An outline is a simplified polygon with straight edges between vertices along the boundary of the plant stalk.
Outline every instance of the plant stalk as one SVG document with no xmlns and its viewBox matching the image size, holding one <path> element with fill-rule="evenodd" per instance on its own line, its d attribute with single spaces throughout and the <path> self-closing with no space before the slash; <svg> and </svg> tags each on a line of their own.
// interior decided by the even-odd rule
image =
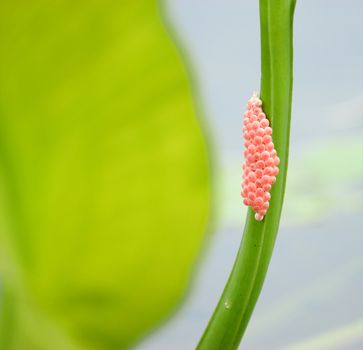
<svg viewBox="0 0 363 350">
<path fill-rule="evenodd" d="M 260 222 L 255 220 L 253 211 L 249 208 L 246 223 L 241 244 L 231 273 L 222 295 L 211 319 L 197 347 L 200 350 L 224 350 L 237 349 L 244 333 L 262 288 L 273 250 L 280 220 L 284 195 L 288 162 L 288 156 L 293 76 L 293 18 L 296 0 L 260 0 L 261 59 L 261 88 L 260 97 L 263 103 L 263 108 L 273 130 L 273 139 L 277 153 L 280 158 L 279 173 L 276 183 L 272 186 L 270 206 L 264 219 Z"/>
</svg>

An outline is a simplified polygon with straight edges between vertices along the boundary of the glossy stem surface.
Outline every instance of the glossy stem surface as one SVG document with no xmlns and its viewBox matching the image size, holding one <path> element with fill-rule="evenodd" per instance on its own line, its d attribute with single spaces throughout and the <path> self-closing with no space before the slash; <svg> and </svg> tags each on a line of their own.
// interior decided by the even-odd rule
<svg viewBox="0 0 363 350">
<path fill-rule="evenodd" d="M 247 219 L 240 248 L 238 252 L 234 266 L 219 302 L 197 347 L 200 350 L 211 350 L 218 349 L 222 350 L 237 349 L 247 326 L 261 290 L 272 254 L 279 225 L 284 195 L 288 162 L 288 158 L 293 72 L 293 17 L 295 5 L 295 0 L 260 0 L 261 57 L 261 90 L 260 97 L 263 103 L 263 108 L 269 120 L 273 130 L 273 141 L 281 162 L 279 166 L 280 172 L 271 190 L 270 206 L 264 219 L 260 222 L 256 221 L 252 209 L 248 210 Z"/>
</svg>

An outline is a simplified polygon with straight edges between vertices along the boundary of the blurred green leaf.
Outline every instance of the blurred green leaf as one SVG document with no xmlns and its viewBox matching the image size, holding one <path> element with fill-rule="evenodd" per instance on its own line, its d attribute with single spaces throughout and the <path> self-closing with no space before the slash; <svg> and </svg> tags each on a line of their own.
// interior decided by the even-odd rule
<svg viewBox="0 0 363 350">
<path fill-rule="evenodd" d="M 0 264 L 3 284 L 2 288 L 0 348 L 8 350 L 120 349 L 128 346 L 166 317 L 180 301 L 187 288 L 193 265 L 200 250 L 206 227 L 209 203 L 208 165 L 205 145 L 195 114 L 186 73 L 176 50 L 164 28 L 156 1 L 58 1 L 50 2 L 38 0 L 30 2 L 2 1 L 0 7 Z"/>
<path fill-rule="evenodd" d="M 292 159 L 292 164 L 291 171 L 289 175 L 288 188 L 286 200 L 286 209 L 284 217 L 285 224 L 298 225 L 319 221 L 334 213 L 343 212 L 350 213 L 361 212 L 362 208 L 362 197 L 361 186 L 363 175 L 363 164 L 360 160 L 363 149 L 363 143 L 360 137 L 352 136 L 348 139 L 344 138 L 332 138 L 320 141 L 314 144 L 310 147 L 305 147 L 300 157 Z"/>
<path fill-rule="evenodd" d="M 361 319 L 336 329 L 334 329 L 318 335 L 310 339 L 304 340 L 297 344 L 289 346 L 282 350 L 337 350 L 347 348 L 356 348 L 356 343 L 362 339 L 363 329 L 363 320 Z"/>
</svg>

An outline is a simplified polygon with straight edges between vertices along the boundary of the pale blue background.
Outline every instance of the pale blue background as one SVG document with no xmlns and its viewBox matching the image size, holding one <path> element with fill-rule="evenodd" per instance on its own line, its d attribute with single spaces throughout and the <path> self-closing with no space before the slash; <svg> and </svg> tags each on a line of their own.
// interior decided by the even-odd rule
<svg viewBox="0 0 363 350">
<path fill-rule="evenodd" d="M 295 74 L 289 172 L 284 209 L 279 236 L 264 288 L 240 349 L 259 350 L 283 350 L 363 349 L 363 228 L 363 32 L 362 25 L 363 3 L 357 0 L 334 1 L 298 0 L 295 19 Z M 183 350 L 194 349 L 216 304 L 232 266 L 241 237 L 245 214 L 239 195 L 242 145 L 240 125 L 245 103 L 253 91 L 259 89 L 260 67 L 258 1 L 228 0 L 168 0 L 166 10 L 184 48 L 183 53 L 192 64 L 195 83 L 216 157 L 216 179 L 218 219 L 215 232 L 196 272 L 195 280 L 185 303 L 170 322 L 145 339 L 137 350 Z"/>
</svg>

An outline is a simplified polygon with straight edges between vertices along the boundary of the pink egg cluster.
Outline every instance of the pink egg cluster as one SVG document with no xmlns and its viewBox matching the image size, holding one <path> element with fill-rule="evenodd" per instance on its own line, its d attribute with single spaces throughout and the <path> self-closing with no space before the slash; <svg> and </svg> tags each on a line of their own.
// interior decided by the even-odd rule
<svg viewBox="0 0 363 350">
<path fill-rule="evenodd" d="M 262 109 L 262 102 L 255 93 L 247 104 L 247 110 L 244 114 L 243 129 L 245 150 L 244 151 L 245 161 L 243 165 L 243 177 L 242 190 L 241 194 L 244 199 L 243 203 L 253 209 L 255 213 L 255 219 L 261 221 L 266 214 L 269 204 L 271 187 L 276 181 L 276 177 L 279 172 L 278 165 L 280 161 L 272 141 L 272 130 L 266 117 Z"/>
</svg>

